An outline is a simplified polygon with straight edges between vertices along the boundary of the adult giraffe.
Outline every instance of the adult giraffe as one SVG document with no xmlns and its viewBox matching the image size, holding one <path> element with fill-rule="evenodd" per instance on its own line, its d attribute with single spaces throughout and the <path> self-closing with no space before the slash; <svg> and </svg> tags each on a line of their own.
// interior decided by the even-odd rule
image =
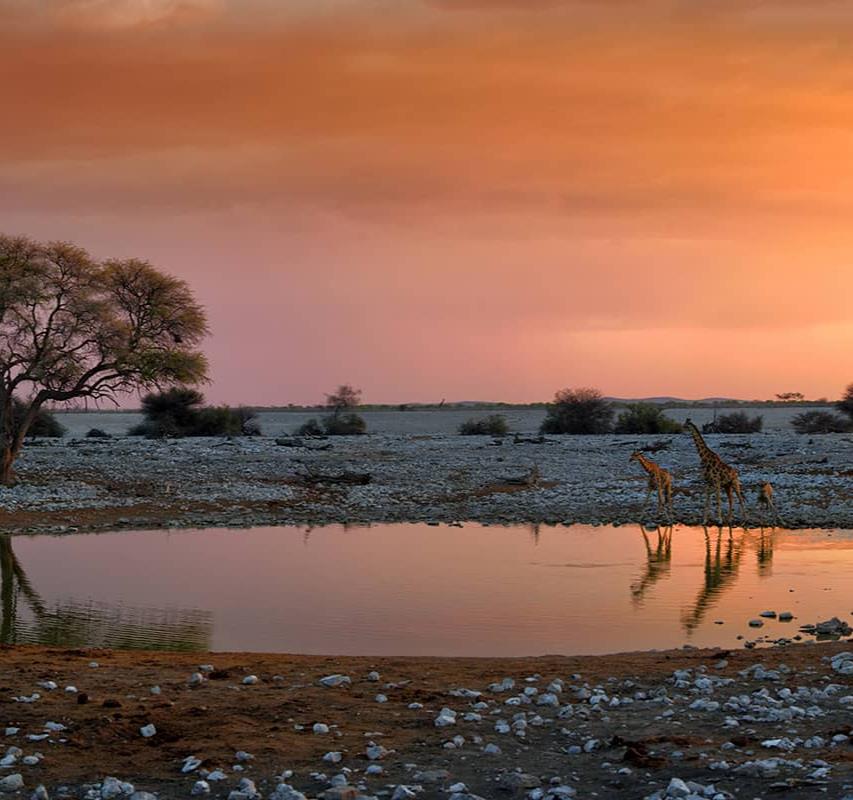
<svg viewBox="0 0 853 800">
<path fill-rule="evenodd" d="M 723 489 L 727 493 L 729 508 L 728 521 L 731 526 L 733 511 L 733 494 L 737 495 L 744 520 L 744 524 L 748 524 L 748 518 L 739 477 L 737 470 L 729 465 L 715 452 L 707 445 L 698 429 L 691 419 L 687 419 L 684 424 L 685 429 L 692 437 L 701 462 L 706 492 L 706 498 L 703 524 L 707 525 L 712 492 L 716 492 L 719 526 L 723 524 L 721 504 L 721 493 Z"/>
</svg>

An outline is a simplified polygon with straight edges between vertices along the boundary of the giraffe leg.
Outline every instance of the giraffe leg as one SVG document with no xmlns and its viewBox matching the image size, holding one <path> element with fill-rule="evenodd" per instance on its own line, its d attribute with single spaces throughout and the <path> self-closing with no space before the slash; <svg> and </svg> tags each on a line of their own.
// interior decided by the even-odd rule
<svg viewBox="0 0 853 800">
<path fill-rule="evenodd" d="M 651 495 L 652 491 L 652 487 L 650 485 L 647 490 L 647 494 L 646 494 L 644 502 L 640 512 L 641 516 L 644 514 L 649 502 Z"/>
<path fill-rule="evenodd" d="M 775 505 L 771 500 L 770 504 L 770 508 L 772 511 L 774 523 L 774 527 L 780 525 L 780 520 L 778 512 Z"/>
<path fill-rule="evenodd" d="M 727 497 L 728 503 L 728 524 L 731 529 L 733 518 L 733 491 L 731 485 L 726 490 Z"/>
<path fill-rule="evenodd" d="M 735 487 L 736 493 L 743 518 L 744 527 L 747 527 L 749 524 L 749 518 L 741 487 L 739 485 Z"/>
<path fill-rule="evenodd" d="M 664 499 L 663 487 L 662 483 L 658 482 L 657 489 L 658 502 L 657 509 L 658 516 L 659 518 L 665 506 Z"/>
<path fill-rule="evenodd" d="M 706 484 L 706 493 L 704 514 L 703 525 L 707 528 L 709 512 L 710 511 L 711 493 L 711 486 Z"/>
<path fill-rule="evenodd" d="M 721 501 L 721 487 L 719 483 L 717 483 L 715 488 L 716 488 L 717 511 L 718 513 L 718 523 L 721 528 L 723 525 L 723 521 Z"/>
</svg>

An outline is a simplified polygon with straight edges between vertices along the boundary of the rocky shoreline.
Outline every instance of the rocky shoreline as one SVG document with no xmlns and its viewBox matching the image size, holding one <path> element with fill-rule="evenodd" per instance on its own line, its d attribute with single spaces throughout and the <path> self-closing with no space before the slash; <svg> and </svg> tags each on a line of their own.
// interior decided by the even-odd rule
<svg viewBox="0 0 853 800">
<path fill-rule="evenodd" d="M 319 440 L 258 438 L 149 441 L 137 438 L 46 440 L 29 443 L 19 463 L 20 485 L 0 491 L 0 530 L 7 532 L 61 532 L 95 529 L 391 522 L 451 522 L 466 520 L 490 523 L 615 524 L 654 520 L 654 509 L 639 519 L 647 478 L 628 458 L 633 449 L 661 447 L 650 455 L 674 473 L 676 518 L 681 524 L 701 524 L 704 496 L 696 454 L 689 436 L 508 437 L 501 439 L 447 435 L 373 435 Z M 709 436 L 709 444 L 741 472 L 754 525 L 763 521 L 756 505 L 755 485 L 761 480 L 772 480 L 784 528 L 852 528 L 853 521 L 853 435 L 799 436 L 785 431 L 746 436 Z M 345 475 L 358 475 L 359 481 L 341 482 Z"/>
<path fill-rule="evenodd" d="M 368 800 L 522 798 L 529 800 L 707 798 L 847 798 L 853 795 L 851 708 L 853 704 L 853 656 L 847 642 L 756 651 L 685 650 L 592 657 L 551 657 L 518 659 L 357 658 L 248 654 L 192 654 L 14 647 L 1 647 L 5 754 L 0 761 L 0 793 L 16 797 L 148 800 L 197 796 L 235 800 Z"/>
</svg>

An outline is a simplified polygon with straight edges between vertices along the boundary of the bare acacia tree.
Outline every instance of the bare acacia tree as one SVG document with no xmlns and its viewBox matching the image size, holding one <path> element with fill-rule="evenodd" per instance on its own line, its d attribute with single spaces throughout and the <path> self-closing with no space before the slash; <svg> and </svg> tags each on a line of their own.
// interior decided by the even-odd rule
<svg viewBox="0 0 853 800">
<path fill-rule="evenodd" d="M 205 314 L 186 283 L 162 273 L 146 262 L 134 259 L 95 262 L 85 250 L 67 243 L 39 243 L 24 237 L 0 236 L 0 484 L 11 485 L 15 480 L 13 467 L 28 431 L 43 404 L 85 398 L 113 400 L 121 393 L 173 384 L 194 384 L 206 379 L 207 361 L 197 348 L 207 331 Z M 25 412 L 17 417 L 12 410 L 15 397 L 24 402 Z"/>
<path fill-rule="evenodd" d="M 333 409 L 334 417 L 338 417 L 341 412 L 345 410 L 357 407 L 361 402 L 362 391 L 358 389 L 348 385 L 340 385 L 334 393 L 326 395 L 326 407 Z"/>
</svg>

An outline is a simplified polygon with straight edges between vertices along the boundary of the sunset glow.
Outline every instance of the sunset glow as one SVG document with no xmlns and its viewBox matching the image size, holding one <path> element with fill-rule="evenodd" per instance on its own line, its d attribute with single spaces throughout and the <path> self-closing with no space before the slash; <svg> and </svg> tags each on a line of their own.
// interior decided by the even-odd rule
<svg viewBox="0 0 853 800">
<path fill-rule="evenodd" d="M 362 387 L 366 402 L 461 400 L 545 401 L 562 385 L 594 385 L 609 395 L 768 398 L 781 390 L 835 398 L 849 381 L 853 330 L 853 7 L 842 0 L 757 1 L 405 0 L 0 0 L 0 80 L 6 123 L 0 127 L 0 231 L 77 242 L 99 257 L 141 257 L 189 281 L 210 314 L 211 402 L 274 404 L 315 402 L 341 381 Z"/>
</svg>

